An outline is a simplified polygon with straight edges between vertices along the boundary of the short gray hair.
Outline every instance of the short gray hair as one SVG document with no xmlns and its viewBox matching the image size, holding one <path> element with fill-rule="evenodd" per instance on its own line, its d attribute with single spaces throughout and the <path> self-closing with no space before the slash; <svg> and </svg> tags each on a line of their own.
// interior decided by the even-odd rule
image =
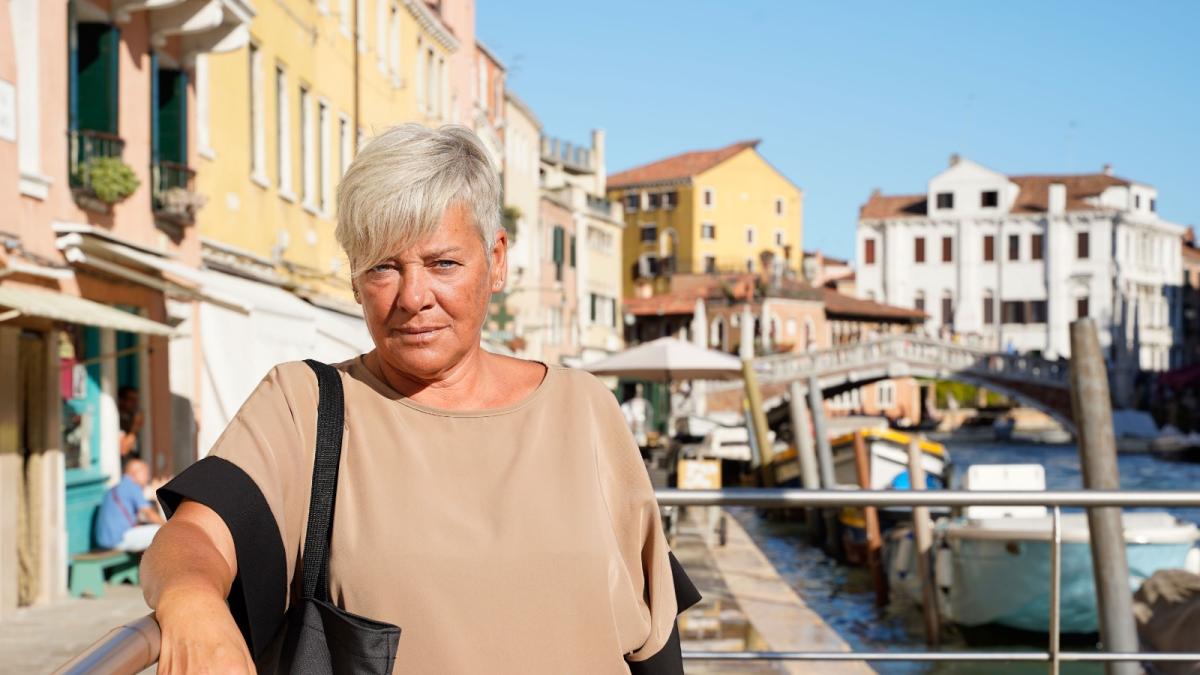
<svg viewBox="0 0 1200 675">
<path fill-rule="evenodd" d="M 501 226 L 501 193 L 498 174 L 478 136 L 465 127 L 453 125 L 432 129 L 416 124 L 405 124 L 393 127 L 373 138 L 352 161 L 338 187 L 338 220 L 335 236 L 349 259 L 352 277 L 360 274 L 431 234 L 438 228 L 447 209 L 453 206 L 463 206 L 474 216 L 484 248 L 491 250 Z"/>
</svg>

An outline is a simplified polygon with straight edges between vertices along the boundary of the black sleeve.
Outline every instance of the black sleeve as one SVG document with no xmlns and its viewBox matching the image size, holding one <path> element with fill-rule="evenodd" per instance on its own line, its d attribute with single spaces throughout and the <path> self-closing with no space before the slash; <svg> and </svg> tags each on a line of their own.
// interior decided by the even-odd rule
<svg viewBox="0 0 1200 675">
<path fill-rule="evenodd" d="M 659 651 L 650 658 L 635 662 L 628 662 L 631 675 L 684 675 L 681 642 L 677 620 L 669 639 Z M 700 594 L 673 553 L 669 553 L 669 557 L 678 611 L 680 615 L 701 600 Z"/>
<path fill-rule="evenodd" d="M 185 499 L 201 503 L 215 511 L 224 521 L 233 536 L 238 564 L 238 574 L 232 585 L 228 599 L 231 612 L 245 639 L 252 655 L 257 658 L 277 634 L 283 624 L 287 590 L 286 560 L 281 536 L 275 519 L 265 498 L 256 483 L 238 466 L 222 458 L 210 456 L 194 464 L 157 491 L 158 498 L 169 518 Z"/>
</svg>

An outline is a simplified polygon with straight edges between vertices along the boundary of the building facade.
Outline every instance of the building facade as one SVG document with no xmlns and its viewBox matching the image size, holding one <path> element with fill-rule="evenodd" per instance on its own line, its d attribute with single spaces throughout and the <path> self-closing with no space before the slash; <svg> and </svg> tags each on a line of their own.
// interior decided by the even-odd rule
<svg viewBox="0 0 1200 675">
<path fill-rule="evenodd" d="M 1181 317 L 1182 329 L 1182 366 L 1200 366 L 1200 250 L 1193 229 L 1189 229 L 1183 241 L 1181 249 L 1182 257 L 1182 279 L 1181 288 L 1183 296 Z"/>
<path fill-rule="evenodd" d="M 613 174 L 608 181 L 609 197 L 623 205 L 626 227 L 622 245 L 624 265 L 624 295 L 632 295 L 636 279 L 660 277 L 676 273 L 756 272 L 767 268 L 774 273 L 799 275 L 802 258 L 803 216 L 803 192 L 757 153 L 758 141 L 745 141 L 714 150 L 688 152 Z"/>
<path fill-rule="evenodd" d="M 992 348 L 1039 353 L 1049 358 L 1070 357 L 1068 324 L 1079 316 L 1096 318 L 1111 363 L 1146 370 L 1165 370 L 1178 362 L 1181 355 L 1174 342 L 1180 329 L 1181 227 L 1157 216 L 1157 191 L 1149 185 L 1117 177 L 1108 169 L 1096 174 L 1009 176 L 954 156 L 948 169 L 930 179 L 925 194 L 887 196 L 876 191 L 861 208 L 857 236 L 857 289 L 862 297 L 927 312 L 927 330 L 976 338 Z"/>
<path fill-rule="evenodd" d="M 570 209 L 572 225 L 568 228 L 559 223 L 543 224 L 548 244 L 549 260 L 543 264 L 543 270 L 557 269 L 566 263 L 574 272 L 574 286 L 564 291 L 571 296 L 567 306 L 576 307 L 569 329 L 574 335 L 575 352 L 567 356 L 566 362 L 573 365 L 600 359 L 619 351 L 623 345 L 621 322 L 621 242 L 624 226 L 621 211 L 606 195 L 605 136 L 603 130 L 592 131 L 590 146 L 577 145 L 543 135 L 540 144 L 540 179 L 542 197 Z M 551 299 L 545 306 L 553 317 L 558 313 Z"/>
<path fill-rule="evenodd" d="M 0 399 L 0 576 L 0 616 L 17 606 L 47 602 L 65 593 L 70 556 L 92 549 L 92 516 L 108 486 L 120 478 L 122 436 L 133 438 L 132 452 L 148 461 L 156 475 L 168 475 L 194 457 L 195 341 L 174 327 L 198 319 L 198 305 L 209 297 L 196 279 L 201 247 L 194 220 L 206 205 L 193 180 L 200 149 L 196 120 L 195 62 L 206 53 L 235 49 L 245 43 L 254 8 L 242 0 L 165 5 L 117 0 L 5 0 L 0 3 L 0 192 L 10 209 L 3 236 L 3 273 L 0 277 L 0 375 L 7 384 Z"/>
</svg>

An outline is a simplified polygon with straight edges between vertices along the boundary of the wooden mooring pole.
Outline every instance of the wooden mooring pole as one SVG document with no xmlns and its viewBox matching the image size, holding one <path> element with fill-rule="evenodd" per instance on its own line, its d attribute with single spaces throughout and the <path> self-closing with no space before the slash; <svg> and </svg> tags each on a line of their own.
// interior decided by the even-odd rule
<svg viewBox="0 0 1200 675">
<path fill-rule="evenodd" d="M 867 562 L 873 581 L 877 607 L 887 605 L 888 597 L 887 579 L 882 564 L 882 542 L 877 507 L 868 505 L 864 510 L 864 515 L 867 543 Z M 855 430 L 854 435 L 854 447 L 856 471 L 859 487 L 865 490 L 871 489 L 870 466 L 870 459 L 861 430 Z"/>
<path fill-rule="evenodd" d="M 1088 490 L 1120 490 L 1119 475 L 1107 373 L 1094 321 L 1090 319 L 1079 319 L 1070 324 L 1070 385 L 1072 408 L 1077 429 L 1084 488 Z M 1087 515 L 1099 615 L 1100 632 L 1103 649 L 1109 652 L 1136 652 L 1139 648 L 1133 611 L 1121 507 L 1089 507 Z M 1142 671 L 1138 663 L 1106 663 L 1107 675 L 1136 675 Z"/>
<path fill-rule="evenodd" d="M 940 646 L 940 622 L 937 593 L 932 570 L 932 524 L 930 520 L 929 508 L 925 506 L 915 506 L 912 512 L 913 532 L 918 575 L 922 590 L 922 606 L 925 625 L 925 635 L 927 644 L 934 647 Z M 912 491 L 925 490 L 926 476 L 921 448 L 922 437 L 912 437 L 908 446 L 908 457 L 909 475 Z"/>
</svg>

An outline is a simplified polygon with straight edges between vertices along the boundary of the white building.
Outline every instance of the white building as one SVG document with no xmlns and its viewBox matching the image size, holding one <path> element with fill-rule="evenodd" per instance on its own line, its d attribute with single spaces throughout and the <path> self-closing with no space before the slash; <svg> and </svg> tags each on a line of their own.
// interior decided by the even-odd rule
<svg viewBox="0 0 1200 675">
<path fill-rule="evenodd" d="M 889 304 L 915 307 L 928 313 L 927 329 L 979 338 L 993 348 L 1040 353 L 1050 358 L 1069 357 L 1069 323 L 1081 315 L 1096 318 L 1113 366 L 1135 365 L 1143 370 L 1165 370 L 1181 358 L 1174 341 L 1180 330 L 1181 226 L 1160 219 L 1156 211 L 1157 192 L 1152 186 L 1113 176 L 1110 166 L 1095 174 L 1009 176 L 952 155 L 949 168 L 929 180 L 926 193 L 911 195 L 882 195 L 877 189 L 861 208 L 856 243 L 858 294 Z"/>
</svg>

